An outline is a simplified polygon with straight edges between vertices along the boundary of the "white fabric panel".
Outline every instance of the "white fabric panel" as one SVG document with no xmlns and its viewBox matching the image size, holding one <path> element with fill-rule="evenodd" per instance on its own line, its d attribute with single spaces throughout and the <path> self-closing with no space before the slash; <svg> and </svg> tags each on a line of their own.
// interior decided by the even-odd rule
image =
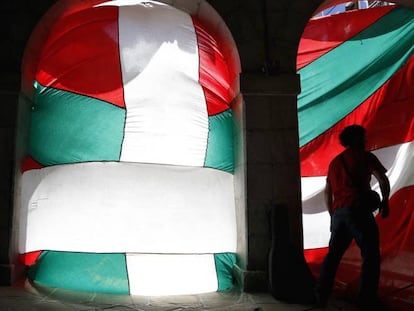
<svg viewBox="0 0 414 311">
<path fill-rule="evenodd" d="M 311 249 L 327 247 L 329 242 L 330 234 L 329 228 L 330 224 L 330 217 L 325 205 L 323 193 L 324 190 L 326 177 L 302 177 L 302 184 L 303 223 L 304 237 L 304 249 Z M 411 142 L 380 149 L 373 152 L 387 169 L 387 176 L 389 177 L 391 188 L 390 197 L 399 190 L 405 187 L 414 185 L 414 142 Z M 379 185 L 374 177 L 372 180 L 372 189 L 380 193 Z"/>
<path fill-rule="evenodd" d="M 388 174 L 391 186 L 391 190 L 390 194 L 391 196 L 396 192 L 401 189 L 405 187 L 414 185 L 414 141 L 411 142 L 382 149 L 374 152 L 380 160 L 388 170 Z M 375 190 L 379 191 L 378 186 L 379 185 L 375 185 Z"/>
<path fill-rule="evenodd" d="M 26 235 L 22 234 L 19 242 L 20 252 L 43 250 L 90 252 L 130 252 L 153 253 L 215 253 L 236 251 L 236 224 L 233 179 L 231 174 L 215 169 L 131 163 L 103 162 L 92 162 L 88 163 L 55 166 L 25 172 L 22 177 L 22 208 L 19 222 L 26 225 Z"/>
<path fill-rule="evenodd" d="M 198 84 L 199 76 L 199 62 L 197 40 L 196 35 L 191 18 L 188 14 L 167 5 L 149 1 L 141 5 L 120 7 L 119 18 L 119 36 L 120 54 L 126 106 L 126 119 L 125 132 L 121 156 L 121 161 L 196 166 L 203 166 L 206 152 L 209 124 L 206 103 L 202 87 Z"/>
<path fill-rule="evenodd" d="M 129 281 L 131 295 L 143 295 L 147 296 L 162 295 L 187 295 L 218 291 L 218 283 L 213 254 L 184 255 L 176 254 L 127 254 L 128 277 Z"/>
</svg>

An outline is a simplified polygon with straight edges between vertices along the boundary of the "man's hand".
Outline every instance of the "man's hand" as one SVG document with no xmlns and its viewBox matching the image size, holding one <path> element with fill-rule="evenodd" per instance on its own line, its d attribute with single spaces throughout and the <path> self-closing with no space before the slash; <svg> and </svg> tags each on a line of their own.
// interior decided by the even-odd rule
<svg viewBox="0 0 414 311">
<path fill-rule="evenodd" d="M 390 184 L 389 180 L 387 176 L 384 172 L 377 170 L 373 172 L 373 174 L 377 180 L 378 180 L 381 192 L 382 198 L 383 199 L 380 205 L 379 211 L 381 214 L 382 218 L 387 218 L 389 214 L 389 201 L 388 201 L 390 193 Z"/>
<path fill-rule="evenodd" d="M 381 203 L 379 211 L 380 212 L 383 219 L 387 218 L 389 215 L 389 204 L 388 200 L 384 201 L 384 199 Z"/>
</svg>

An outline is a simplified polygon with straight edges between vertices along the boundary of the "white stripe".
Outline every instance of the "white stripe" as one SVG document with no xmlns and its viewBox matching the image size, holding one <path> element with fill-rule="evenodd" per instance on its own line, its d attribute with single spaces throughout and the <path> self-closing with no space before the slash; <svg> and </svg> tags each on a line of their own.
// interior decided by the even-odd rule
<svg viewBox="0 0 414 311">
<path fill-rule="evenodd" d="M 302 177 L 302 195 L 303 217 L 304 243 L 304 249 L 310 249 L 319 248 L 328 246 L 330 234 L 329 228 L 330 222 L 330 217 L 326 209 L 323 193 L 325 185 L 326 176 L 321 177 Z M 402 188 L 414 185 L 414 141 L 377 150 L 373 152 L 388 170 L 386 175 L 389 177 L 391 188 L 391 196 L 396 192 Z M 373 177 L 372 188 L 380 193 L 379 185 Z"/>
<path fill-rule="evenodd" d="M 388 170 L 387 174 L 389 178 L 391 186 L 391 190 L 390 194 L 391 196 L 396 192 L 402 188 L 414 185 L 414 141 L 408 143 L 397 145 L 390 147 L 377 150 L 373 152 L 375 154 Z M 373 186 L 375 190 L 379 191 L 379 187 L 377 183 Z"/>
<path fill-rule="evenodd" d="M 188 255 L 162 254 L 164 255 L 154 254 L 127 254 L 127 258 L 128 276 L 130 288 L 130 295 L 137 295 L 154 296 L 163 295 L 187 295 L 218 291 L 218 283 L 213 254 Z"/>
<path fill-rule="evenodd" d="M 108 6 L 115 6 L 122 7 L 120 6 L 125 6 L 144 5 L 142 6 L 150 7 L 154 5 L 162 5 L 162 1 L 142 0 L 112 0 L 105 2 L 95 5 L 95 7 Z"/>
<path fill-rule="evenodd" d="M 150 7 L 141 5 L 120 7 L 119 18 L 119 36 L 120 54 L 126 106 L 126 118 L 125 133 L 120 161 L 196 166 L 203 166 L 206 152 L 209 125 L 205 98 L 202 88 L 198 83 L 199 75 L 199 62 L 197 40 L 193 24 L 191 18 L 188 14 L 174 8 L 162 4 L 152 3 Z"/>
<path fill-rule="evenodd" d="M 94 162 L 89 163 L 55 166 L 37 170 L 28 171 L 22 175 L 22 207 L 20 219 L 21 232 L 20 239 L 20 252 L 43 250 L 86 252 L 132 252 L 155 253 L 206 253 L 235 252 L 237 242 L 235 208 L 233 188 L 233 175 L 215 169 L 111 162 Z"/>
</svg>

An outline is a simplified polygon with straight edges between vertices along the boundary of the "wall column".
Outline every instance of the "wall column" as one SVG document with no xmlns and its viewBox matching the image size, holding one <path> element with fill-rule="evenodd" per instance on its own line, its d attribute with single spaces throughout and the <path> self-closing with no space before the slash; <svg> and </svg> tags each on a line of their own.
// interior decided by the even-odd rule
<svg viewBox="0 0 414 311">
<path fill-rule="evenodd" d="M 297 96 L 300 92 L 300 80 L 298 74 L 282 74 L 275 76 L 268 76 L 261 74 L 241 74 L 241 90 L 243 97 L 245 148 L 245 171 L 247 244 L 247 248 L 245 256 L 246 262 L 241 264 L 244 291 L 268 291 L 269 252 L 272 240 L 270 222 L 270 208 L 279 206 L 287 210 L 285 221 L 289 224 L 287 231 L 282 239 L 288 239 L 291 245 L 302 253 L 303 249 L 302 218 L 300 179 L 297 108 Z M 276 252 L 285 252 L 282 248 Z M 296 267 L 286 267 L 292 270 Z"/>
<path fill-rule="evenodd" d="M 11 238 L 11 227 L 13 215 L 13 188 L 14 162 L 15 127 L 18 98 L 18 92 L 17 87 L 19 84 L 18 76 L 9 74 L 1 80 L 0 99 L 2 110 L 0 117 L 0 143 L 1 147 L 0 158 L 0 247 L 0 286 L 9 285 L 13 282 L 14 268 L 10 252 Z"/>
</svg>

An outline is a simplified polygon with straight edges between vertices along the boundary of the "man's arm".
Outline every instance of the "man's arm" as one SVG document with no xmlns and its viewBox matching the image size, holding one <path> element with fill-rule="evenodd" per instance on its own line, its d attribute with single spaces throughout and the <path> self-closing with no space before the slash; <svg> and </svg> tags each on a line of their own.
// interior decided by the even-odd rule
<svg viewBox="0 0 414 311">
<path fill-rule="evenodd" d="M 384 172 L 377 170 L 373 172 L 373 174 L 378 181 L 380 188 L 382 196 L 381 208 L 380 209 L 381 214 L 382 218 L 384 218 L 388 217 L 389 213 L 389 203 L 390 187 L 390 183 L 388 178 Z"/>
<path fill-rule="evenodd" d="M 329 182 L 327 178 L 325 189 L 324 192 L 325 203 L 327 207 L 329 214 L 332 215 L 332 202 L 333 204 L 332 195 L 332 190 Z"/>
</svg>

